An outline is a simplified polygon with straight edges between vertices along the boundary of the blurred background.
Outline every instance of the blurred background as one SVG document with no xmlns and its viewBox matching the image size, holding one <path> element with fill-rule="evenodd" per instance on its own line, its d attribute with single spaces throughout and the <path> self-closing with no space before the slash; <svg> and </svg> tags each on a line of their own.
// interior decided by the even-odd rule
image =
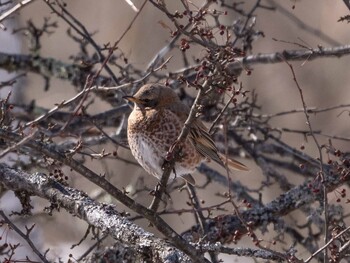
<svg viewBox="0 0 350 263">
<path fill-rule="evenodd" d="M 348 44 L 350 39 L 349 26 L 346 22 L 337 22 L 340 17 L 350 13 L 342 1 L 301 0 L 297 1 L 261 1 L 265 6 L 275 6 L 277 10 L 259 9 L 256 13 L 256 28 L 264 32 L 264 37 L 259 38 L 253 45 L 252 54 L 281 52 L 285 50 L 338 46 Z M 58 17 L 54 15 L 43 1 L 34 1 L 5 23 L 7 31 L 0 30 L 0 52 L 17 53 L 29 54 L 30 41 L 22 31 L 14 35 L 11 32 L 25 26 L 30 19 L 35 25 L 41 25 L 46 17 L 50 17 L 50 21 L 57 22 L 58 27 L 52 30 L 53 34 L 42 36 L 40 56 L 51 57 L 67 63 L 72 63 L 70 56 L 78 52 L 80 47 L 67 35 L 68 25 Z M 303 90 L 306 102 L 309 107 L 325 108 L 350 102 L 350 75 L 347 69 L 350 62 L 350 57 L 345 56 L 340 58 L 321 58 L 314 61 L 302 61 L 292 63 L 299 83 Z M 251 75 L 242 74 L 240 80 L 246 90 L 256 91 L 262 114 L 270 114 L 302 108 L 301 100 L 289 68 L 285 63 L 254 65 Z M 34 197 L 36 216 L 18 223 L 37 223 L 33 236 L 42 252 L 50 247 L 49 258 L 61 257 L 65 263 L 70 253 L 78 257 L 94 242 L 88 239 L 71 251 L 70 247 L 81 239 L 87 228 L 86 224 L 63 211 L 51 217 L 43 213 L 42 209 L 47 203 Z M 157 9 L 151 4 L 147 3 L 141 14 L 117 47 L 126 55 L 129 63 L 142 70 L 146 69 L 153 58 L 170 40 L 170 31 L 164 25 L 172 26 L 171 22 Z M 100 45 L 114 42 L 120 37 L 136 14 L 126 1 L 111 1 L 76 0 L 67 2 L 67 9 L 91 32 L 95 32 L 93 38 Z M 33 74 L 28 74 L 12 89 L 16 96 L 11 98 L 27 103 L 34 99 L 37 105 L 50 109 L 58 102 L 69 99 L 76 94 L 76 90 L 69 82 L 57 79 L 51 79 L 50 89 L 45 93 L 43 77 Z M 96 161 L 85 164 L 97 173 L 105 174 L 118 188 L 132 190 L 138 179 L 143 176 L 145 185 L 152 189 L 157 181 L 137 165 L 116 160 Z M 314 130 L 322 130 L 324 134 L 350 138 L 349 113 L 341 109 L 310 116 Z M 287 128 L 295 130 L 307 130 L 305 116 L 300 113 L 272 119 L 271 125 L 276 128 Z M 235 173 L 233 180 L 237 180 L 253 189 L 257 189 L 264 178 L 254 163 L 243 160 L 252 170 L 246 174 Z M 318 153 L 312 141 L 306 141 L 302 135 L 293 133 L 283 133 L 282 140 L 298 149 L 305 144 L 305 152 L 316 158 Z M 164 216 L 165 220 L 179 232 L 187 230 L 195 222 L 191 214 Z M 100 190 L 80 176 L 67 170 L 72 185 L 96 197 L 101 195 Z M 221 202 L 222 198 L 217 197 L 215 193 L 224 191 L 223 187 L 214 183 L 199 193 L 201 199 L 205 200 L 207 206 Z M 176 209 L 189 208 L 186 202 L 188 198 L 186 191 L 173 192 L 171 205 Z M 10 192 L 0 200 L 1 207 L 7 211 L 20 210 L 20 205 Z M 166 71 L 175 71 L 183 67 L 183 59 L 180 51 L 174 51 Z M 99 100 L 89 109 L 89 113 L 100 113 L 112 107 L 106 103 Z M 281 192 L 277 187 L 275 191 L 261 192 L 262 203 L 266 203 L 277 197 Z M 142 192 L 133 197 L 146 206 L 151 202 L 151 196 L 146 192 Z M 239 14 L 230 11 L 221 23 L 229 25 L 239 18 Z M 344 151 L 349 150 L 350 142 L 333 140 L 333 146 Z M 250 259 L 230 256 L 221 258 L 226 262 L 254 262 Z M 118 156 L 134 161 L 129 150 L 118 148 Z M 178 1 L 166 1 L 169 9 L 174 11 L 182 8 Z M 154 228 L 149 228 L 146 220 L 140 219 L 135 222 L 150 231 L 158 234 Z M 307 219 L 298 217 L 303 215 L 293 212 L 289 219 L 303 223 Z M 5 81 L 14 76 L 0 69 L 0 81 Z M 242 9 L 249 10 L 256 1 L 243 1 Z M 115 145 L 102 145 L 99 150 L 114 151 Z M 242 240 L 239 246 L 253 246 L 248 238 Z M 199 184 L 204 183 L 205 179 L 199 173 L 195 175 Z M 327 137 L 319 137 L 321 144 L 329 142 Z M 195 56 L 200 56 L 201 49 L 192 49 Z M 132 0 L 136 7 L 140 7 L 143 1 Z M 105 196 L 99 201 L 116 202 Z M 9 89 L 3 89 L 1 95 L 3 99 L 7 94 Z M 194 5 L 201 6 L 204 1 L 193 1 Z M 310 254 L 299 251 L 301 257 L 305 258 Z M 22 250 L 23 255 L 31 254 L 31 250 Z M 119 212 L 126 208 L 119 204 Z M 294 183 L 303 182 L 298 177 Z M 284 247 L 291 245 L 287 239 Z M 210 166 L 220 169 L 214 163 Z M 331 201 L 337 197 L 330 195 Z M 233 1 L 224 1 L 228 4 Z M 87 47 L 92 52 L 93 48 Z"/>
</svg>

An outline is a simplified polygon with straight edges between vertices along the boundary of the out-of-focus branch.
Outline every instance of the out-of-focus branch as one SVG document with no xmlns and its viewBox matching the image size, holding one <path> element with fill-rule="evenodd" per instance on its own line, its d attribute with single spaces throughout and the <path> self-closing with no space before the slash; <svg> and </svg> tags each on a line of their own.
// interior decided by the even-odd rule
<svg viewBox="0 0 350 263">
<path fill-rule="evenodd" d="M 281 262 L 285 261 L 285 259 L 277 255 L 277 253 L 273 253 L 269 251 L 261 249 L 245 248 L 233 248 L 224 246 L 218 242 L 213 244 L 209 243 L 203 244 L 193 244 L 197 247 L 204 252 L 218 252 L 231 255 L 235 255 L 243 257 L 244 256 L 252 258 L 259 258 L 267 260 L 271 260 L 279 262 Z"/>
<path fill-rule="evenodd" d="M 294 14 L 293 13 L 292 9 L 288 9 L 283 7 L 282 5 L 277 2 L 273 0 L 269 0 L 268 3 L 277 9 L 278 13 L 279 12 L 292 21 L 296 26 L 305 31 L 312 34 L 316 37 L 329 44 L 330 45 L 339 45 L 341 44 L 337 41 L 333 39 L 320 30 L 309 25 L 308 25 Z M 344 0 L 344 2 L 349 2 L 348 0 Z"/>
<path fill-rule="evenodd" d="M 319 58 L 330 57 L 334 57 L 338 58 L 350 54 L 350 45 L 343 45 L 345 46 L 330 47 L 326 48 L 322 47 L 319 47 L 315 49 L 301 50 L 285 50 L 281 52 L 261 54 L 254 55 L 250 55 L 236 61 L 227 64 L 227 69 L 232 72 L 243 67 L 244 68 L 254 65 L 265 64 L 270 64 L 279 63 L 287 61 L 289 62 L 296 61 L 310 61 Z"/>
<path fill-rule="evenodd" d="M 348 0 L 343 0 L 344 4 L 346 5 L 349 10 L 350 10 L 350 1 Z"/>
<path fill-rule="evenodd" d="M 263 206 L 253 207 L 252 209 L 242 212 L 241 215 L 245 222 L 249 222 L 249 227 L 254 228 L 276 222 L 281 217 L 301 207 L 306 204 L 310 204 L 316 201 L 323 201 L 322 191 L 316 190 L 321 188 L 321 183 L 314 181 L 310 182 L 306 182 L 284 193 L 271 202 Z M 206 240 L 212 242 L 225 242 L 231 240 L 231 239 L 236 230 L 242 235 L 246 233 L 246 229 L 239 218 L 234 215 L 224 215 L 213 219 L 210 219 L 208 223 L 211 227 L 209 232 L 207 233 Z M 350 178 L 339 178 L 328 176 L 324 178 L 326 180 L 328 193 L 332 191 L 336 188 L 349 181 Z M 200 231 L 200 226 L 198 225 L 182 234 L 187 240 L 196 241 L 193 238 L 198 231 Z"/>
<path fill-rule="evenodd" d="M 85 82 L 86 78 L 91 71 L 91 67 L 85 67 L 74 64 L 68 64 L 56 59 L 50 58 L 44 58 L 36 56 L 20 54 L 12 54 L 8 53 L 0 52 L 0 68 L 10 72 L 24 71 L 39 74 L 45 77 L 53 77 L 65 80 L 71 81 L 73 85 L 78 86 L 82 86 Z M 99 81 L 106 81 L 107 78 L 100 77 Z"/>
<path fill-rule="evenodd" d="M 39 74 L 48 77 L 54 77 L 65 80 L 71 81 L 73 85 L 80 86 L 84 84 L 88 74 L 93 73 L 90 67 L 84 67 L 73 64 L 69 64 L 50 58 L 34 57 L 30 55 L 11 54 L 0 52 L 0 68 L 9 71 L 7 72 L 26 71 Z M 315 49 L 303 50 L 285 50 L 281 52 L 252 55 L 250 55 L 227 64 L 226 69 L 233 74 L 238 69 L 240 69 L 255 65 L 280 63 L 286 61 L 308 61 L 325 57 L 334 57 L 338 58 L 350 54 L 350 45 L 343 45 L 345 46 L 330 47 L 326 48 L 320 47 Z M 97 85 L 111 86 L 112 83 L 110 78 L 103 76 L 99 76 L 96 81 Z"/>
<path fill-rule="evenodd" d="M 5 214 L 1 209 L 0 211 L 0 215 L 9 226 L 12 229 L 25 240 L 32 249 L 35 254 L 45 263 L 49 263 L 49 262 L 46 258 L 46 254 L 44 255 L 37 249 L 35 245 L 30 238 L 29 235 L 34 226 L 28 229 L 27 228 L 27 233 L 23 233 Z"/>
</svg>

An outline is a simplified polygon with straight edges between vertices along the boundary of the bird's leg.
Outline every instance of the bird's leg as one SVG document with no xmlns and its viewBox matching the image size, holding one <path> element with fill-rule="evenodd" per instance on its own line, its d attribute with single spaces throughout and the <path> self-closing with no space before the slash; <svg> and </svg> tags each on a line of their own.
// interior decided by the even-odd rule
<svg viewBox="0 0 350 263">
<path fill-rule="evenodd" d="M 154 198 L 150 206 L 149 205 L 149 209 L 154 210 L 155 210 L 154 213 L 158 209 L 159 203 L 156 201 L 157 199 L 164 203 L 165 208 L 167 206 L 167 202 L 170 198 L 171 200 L 170 194 L 167 192 L 166 187 L 167 186 L 162 185 L 160 181 L 159 181 L 156 186 L 154 190 L 150 191 L 150 195 L 154 196 Z M 166 198 L 163 198 L 163 194 L 165 194 Z M 158 203 L 156 206 L 155 205 L 155 203 Z M 156 208 L 157 209 L 154 209 L 154 205 Z"/>
<path fill-rule="evenodd" d="M 174 149 L 175 150 L 178 145 L 179 141 L 176 139 L 174 143 L 170 146 L 168 153 L 167 151 L 167 156 L 171 157 L 169 158 L 174 158 L 174 154 L 175 156 L 174 151 L 175 153 Z M 177 148 L 178 150 L 179 148 L 179 147 Z"/>
<path fill-rule="evenodd" d="M 150 191 L 150 193 L 151 195 L 156 197 L 163 201 L 166 205 L 166 201 L 162 199 L 161 192 L 165 193 L 170 199 L 170 196 L 168 192 L 167 194 L 166 187 L 163 185 L 162 185 L 160 181 L 158 181 L 154 190 Z"/>
<path fill-rule="evenodd" d="M 167 153 L 166 153 L 164 161 L 161 167 L 161 168 L 163 171 L 167 169 L 170 165 L 172 159 L 174 158 L 173 145 L 172 145 Z M 176 178 L 176 172 L 174 166 L 172 169 L 175 175 Z"/>
<path fill-rule="evenodd" d="M 167 169 L 171 164 L 170 161 L 172 159 L 168 160 L 167 157 L 168 156 L 166 156 L 162 165 L 161 168 L 163 171 Z M 172 171 L 174 174 L 176 179 L 176 176 L 177 178 L 175 167 L 172 167 Z"/>
<path fill-rule="evenodd" d="M 156 186 L 156 190 L 154 191 L 158 194 L 159 194 L 161 190 L 170 200 L 170 195 L 167 191 L 167 190 L 166 186 L 162 185 L 160 181 L 159 181 Z M 166 206 L 166 200 L 161 199 L 165 204 Z M 156 196 L 159 198 L 161 198 L 161 196 Z"/>
<path fill-rule="evenodd" d="M 169 162 L 172 158 L 173 159 L 174 156 L 172 151 L 169 150 L 166 154 L 165 158 L 165 162 Z"/>
<path fill-rule="evenodd" d="M 167 152 L 165 156 L 164 161 L 161 167 L 163 171 L 167 169 L 171 164 L 171 162 L 172 160 L 177 161 L 178 157 L 182 157 L 181 153 L 181 149 L 180 152 L 179 151 L 178 156 L 175 156 L 175 152 L 173 151 L 176 143 L 176 141 L 170 148 L 168 152 Z M 175 167 L 173 167 L 172 170 L 174 173 L 176 178 L 176 174 Z M 175 160 L 173 159 L 176 158 Z"/>
<path fill-rule="evenodd" d="M 181 150 L 181 148 L 177 148 L 175 152 L 175 147 L 176 147 L 178 142 L 176 140 L 171 146 L 165 156 L 165 161 L 163 164 L 162 168 L 164 171 L 165 162 L 170 162 L 172 160 L 175 158 L 175 161 L 177 161 L 183 158 L 184 156 Z"/>
<path fill-rule="evenodd" d="M 161 200 L 162 194 L 163 193 L 164 193 L 169 197 L 170 197 L 169 193 L 166 192 L 166 186 L 172 171 L 174 173 L 176 178 L 175 162 L 179 160 L 180 157 L 181 159 L 181 148 L 176 148 L 177 142 L 177 140 L 170 148 L 165 157 L 163 163 L 160 168 L 164 171 L 162 177 L 160 178 L 161 182 L 154 192 L 154 196 L 155 196 L 149 208 L 155 212 L 157 211 L 159 205 L 159 201 Z"/>
</svg>

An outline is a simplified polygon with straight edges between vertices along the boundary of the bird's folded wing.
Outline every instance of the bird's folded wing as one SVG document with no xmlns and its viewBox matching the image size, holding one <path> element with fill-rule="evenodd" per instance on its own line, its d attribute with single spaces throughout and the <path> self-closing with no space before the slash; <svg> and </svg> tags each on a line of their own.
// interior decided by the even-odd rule
<svg viewBox="0 0 350 263">
<path fill-rule="evenodd" d="M 195 120 L 192 125 L 191 130 L 189 136 L 190 140 L 198 152 L 205 157 L 209 158 L 213 160 L 225 168 L 227 164 L 227 166 L 236 170 L 247 171 L 250 169 L 243 164 L 233 159 L 227 158 L 223 155 L 219 153 L 217 148 L 214 142 L 203 123 L 199 120 Z"/>
<path fill-rule="evenodd" d="M 214 142 L 209 134 L 206 130 L 205 126 L 198 120 L 195 120 L 193 124 L 192 125 L 189 136 L 190 140 L 198 152 L 205 157 L 209 158 L 215 161 L 221 165 L 224 166 L 224 164 L 222 160 L 218 154 L 218 150 Z"/>
</svg>

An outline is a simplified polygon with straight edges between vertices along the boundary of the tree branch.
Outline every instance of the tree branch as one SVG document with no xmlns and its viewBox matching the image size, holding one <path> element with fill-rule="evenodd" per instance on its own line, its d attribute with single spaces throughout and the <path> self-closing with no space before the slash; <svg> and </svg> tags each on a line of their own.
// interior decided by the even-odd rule
<svg viewBox="0 0 350 263">
<path fill-rule="evenodd" d="M 151 257 L 153 263 L 159 260 L 163 262 L 178 262 L 178 258 L 183 262 L 192 262 L 188 256 L 165 240 L 156 237 L 130 221 L 118 213 L 114 205 L 99 203 L 93 200 L 86 194 L 73 188 L 67 187 L 55 181 L 42 173 L 29 174 L 23 171 L 15 170 L 4 164 L 0 163 L 0 182 L 8 189 L 14 191 L 23 191 L 31 195 L 38 196 L 65 209 L 70 213 L 78 217 L 88 223 L 108 233 L 116 240 L 133 248 L 135 252 L 140 253 L 140 255 Z"/>
<path fill-rule="evenodd" d="M 68 157 L 62 153 L 56 150 L 56 147 L 32 140 L 28 140 L 25 145 L 43 154 L 61 162 L 70 167 L 92 182 L 99 186 L 112 196 L 128 207 L 146 218 L 163 234 L 168 238 L 179 248 L 189 255 L 194 262 L 207 262 L 203 256 L 190 245 L 180 236 L 161 218 L 152 211 L 141 205 L 130 198 L 104 178 L 95 173 L 72 158 Z M 15 134 L 0 128 L 0 137 L 8 139 L 14 142 L 19 141 L 21 137 Z"/>
<path fill-rule="evenodd" d="M 277 219 L 307 204 L 310 204 L 316 201 L 323 202 L 322 191 L 316 190 L 321 187 L 321 183 L 313 180 L 304 183 L 291 189 L 264 206 L 256 206 L 249 210 L 242 212 L 241 215 L 245 222 L 248 222 L 250 227 L 254 229 L 255 228 L 276 222 Z M 209 220 L 208 225 L 210 225 L 210 229 L 205 238 L 206 241 L 215 242 L 220 242 L 224 243 L 231 240 L 236 230 L 242 235 L 246 233 L 246 229 L 239 218 L 234 215 L 223 215 Z M 326 176 L 325 181 L 329 193 L 336 188 L 350 180 L 350 177 L 344 178 L 338 178 L 331 176 Z M 186 239 L 195 242 L 194 237 L 196 233 L 200 233 L 201 229 L 200 225 L 196 225 L 196 226 L 182 234 Z"/>
</svg>

